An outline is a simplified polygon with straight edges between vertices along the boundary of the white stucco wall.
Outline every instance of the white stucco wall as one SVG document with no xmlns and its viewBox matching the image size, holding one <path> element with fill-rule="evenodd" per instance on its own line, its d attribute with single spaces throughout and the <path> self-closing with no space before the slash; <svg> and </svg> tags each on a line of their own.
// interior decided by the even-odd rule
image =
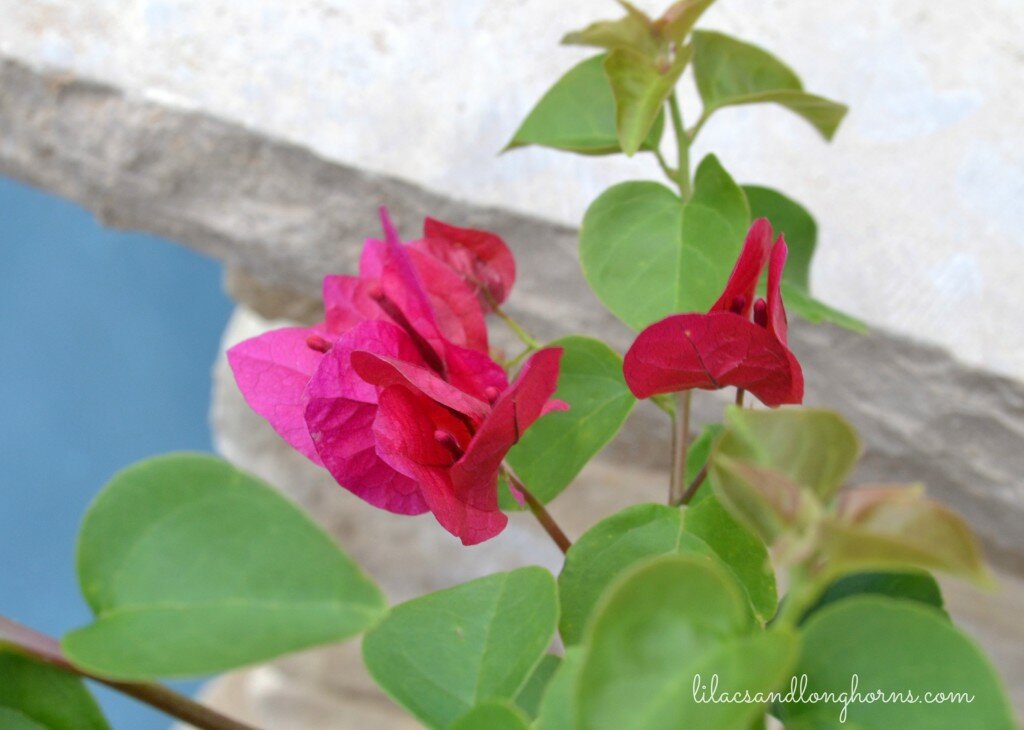
<svg viewBox="0 0 1024 730">
<path fill-rule="evenodd" d="M 825 145 L 803 121 L 771 107 L 722 111 L 706 128 L 697 147 L 717 151 L 737 180 L 774 185 L 805 203 L 818 217 L 822 242 L 812 281 L 821 298 L 879 325 L 949 347 L 962 360 L 1024 378 L 1024 294 L 1024 234 L 1016 219 L 1024 198 L 1024 103 L 1018 89 L 1024 70 L 1021 0 L 957 3 L 950 0 L 829 0 L 722 0 L 706 14 L 701 26 L 728 31 L 776 52 L 802 75 L 808 89 L 849 103 L 853 109 L 832 145 Z M 303 0 L 0 0 L 0 51 L 42 65 L 56 67 L 201 108 L 310 146 L 329 157 L 393 174 L 471 201 L 506 206 L 577 225 L 588 203 L 612 181 L 657 174 L 651 162 L 582 158 L 540 149 L 495 156 L 543 90 L 587 51 L 557 46 L 562 32 L 619 11 L 611 0 L 377 0 L 373 3 Z M 661 4 L 645 0 L 639 4 L 655 12 Z"/>
</svg>

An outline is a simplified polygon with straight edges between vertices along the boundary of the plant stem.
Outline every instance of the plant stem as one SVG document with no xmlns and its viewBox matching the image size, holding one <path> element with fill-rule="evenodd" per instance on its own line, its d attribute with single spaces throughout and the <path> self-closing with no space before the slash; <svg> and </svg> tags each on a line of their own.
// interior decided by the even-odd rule
<svg viewBox="0 0 1024 730">
<path fill-rule="evenodd" d="M 653 151 L 656 159 L 660 166 L 663 172 L 669 180 L 678 185 L 677 171 L 672 169 L 667 163 L 660 149 L 656 148 Z"/>
<path fill-rule="evenodd" d="M 498 306 L 494 306 L 493 311 L 516 335 L 530 350 L 541 349 L 541 344 L 512 318 Z"/>
<path fill-rule="evenodd" d="M 782 625 L 794 627 L 799 623 L 803 616 L 817 601 L 823 589 L 822 580 L 802 565 L 796 565 L 791 569 L 789 587 L 779 610 L 772 622 L 775 625 Z"/>
<path fill-rule="evenodd" d="M 676 139 L 678 160 L 677 174 L 675 179 L 679 187 L 681 197 L 684 203 L 690 196 L 691 192 L 689 154 L 690 139 L 684 128 L 681 110 L 676 93 L 673 91 L 669 97 L 670 114 Z"/>
<path fill-rule="evenodd" d="M 737 388 L 735 399 L 735 405 L 742 408 L 744 403 L 744 399 L 745 391 L 743 388 Z"/>
<path fill-rule="evenodd" d="M 697 136 L 708 119 L 711 115 L 705 110 L 702 112 L 694 126 L 688 131 L 687 136 L 691 145 L 694 142 Z"/>
<path fill-rule="evenodd" d="M 690 425 L 691 391 L 685 390 L 676 393 L 676 407 L 672 430 L 673 441 L 672 460 L 672 466 L 668 504 L 678 504 L 685 492 L 686 467 Z"/>
<path fill-rule="evenodd" d="M 572 544 L 564 532 L 539 500 L 527 489 L 507 465 L 503 467 L 506 477 L 514 488 L 522 493 L 528 507 L 538 521 L 563 553 L 567 553 Z"/>
<path fill-rule="evenodd" d="M 674 506 L 686 505 L 691 501 L 699 488 L 705 480 L 708 472 L 708 466 L 706 462 L 696 475 L 694 479 L 689 485 L 686 490 L 681 496 L 678 501 L 674 503 Z"/>
<path fill-rule="evenodd" d="M 256 730 L 254 727 L 225 716 L 161 685 L 156 684 L 121 682 L 108 679 L 92 674 L 72 665 L 64 655 L 58 642 L 52 638 L 0 615 L 0 645 L 6 646 L 28 657 L 75 675 L 97 681 L 195 727 L 207 730 Z"/>
</svg>

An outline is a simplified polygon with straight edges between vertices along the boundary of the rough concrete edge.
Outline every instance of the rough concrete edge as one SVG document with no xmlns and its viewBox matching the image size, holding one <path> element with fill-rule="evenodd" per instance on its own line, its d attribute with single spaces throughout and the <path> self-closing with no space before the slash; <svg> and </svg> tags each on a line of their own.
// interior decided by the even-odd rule
<svg viewBox="0 0 1024 730">
<path fill-rule="evenodd" d="M 417 222 L 425 213 L 501 231 L 530 256 L 519 257 L 523 270 L 513 307 L 544 337 L 570 329 L 598 333 L 622 348 L 630 334 L 599 307 L 580 277 L 575 257 L 575 231 L 534 218 L 460 202 L 419 188 L 412 184 L 329 161 L 300 146 L 268 138 L 257 131 L 198 112 L 130 95 L 105 84 L 31 67 L 16 59 L 0 57 L 0 172 L 67 197 L 91 209 L 109 226 L 157 233 L 224 261 L 236 273 L 230 286 L 234 294 L 262 313 L 303 317 L 311 314 L 322 273 L 350 269 L 364 234 L 377 228 L 375 205 L 386 201 L 399 224 Z M 927 480 L 935 494 L 961 510 L 981 531 L 993 560 L 1024 575 L 1024 493 L 1018 477 L 1024 470 L 1024 385 L 962 365 L 941 349 L 878 332 L 863 338 L 828 327 L 797 327 L 793 336 L 811 380 L 807 401 L 839 408 L 863 431 L 868 449 L 859 475 L 866 479 Z M 639 450 L 632 455 L 641 463 L 654 457 Z M 890 404 L 899 402 L 905 409 L 893 414 Z M 634 440 L 637 450 L 648 439 Z"/>
</svg>

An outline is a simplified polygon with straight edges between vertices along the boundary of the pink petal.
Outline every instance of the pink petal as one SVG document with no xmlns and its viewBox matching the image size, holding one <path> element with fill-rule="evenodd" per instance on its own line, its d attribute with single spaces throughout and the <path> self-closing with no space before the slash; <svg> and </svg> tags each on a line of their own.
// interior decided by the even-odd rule
<svg viewBox="0 0 1024 730">
<path fill-rule="evenodd" d="M 326 326 L 331 332 L 339 335 L 346 332 L 360 322 L 373 319 L 380 319 L 384 317 L 379 305 L 368 295 L 374 281 L 364 278 L 345 275 L 329 275 L 324 278 L 322 290 L 325 309 Z"/>
<path fill-rule="evenodd" d="M 638 398 L 695 388 L 713 390 L 729 386 L 745 388 L 769 406 L 800 402 L 802 398 L 802 374 L 799 364 L 786 347 L 766 329 L 730 312 L 712 312 L 706 315 L 696 314 L 673 315 L 645 329 L 629 349 L 624 360 L 624 375 L 631 390 Z"/>
<path fill-rule="evenodd" d="M 489 310 L 507 299 L 515 280 L 516 270 L 514 257 L 504 241 L 496 234 L 476 229 L 456 227 L 428 217 L 424 223 L 424 240 L 412 244 L 432 254 L 456 271 L 480 296 L 485 309 Z"/>
<path fill-rule="evenodd" d="M 754 221 L 749 230 L 742 250 L 721 297 L 715 303 L 709 311 L 733 311 L 744 318 L 748 317 L 753 304 L 756 288 L 763 268 L 768 259 L 772 238 L 772 228 L 767 219 L 761 218 Z M 735 302 L 740 302 L 742 306 L 734 310 Z"/>
<path fill-rule="evenodd" d="M 376 405 L 339 398 L 322 400 L 311 399 L 307 412 L 312 436 L 320 452 L 324 465 L 340 485 L 372 505 L 395 513 L 415 515 L 427 511 L 427 506 L 414 479 L 396 470 L 378 455 L 376 441 L 372 428 L 378 409 Z"/>
<path fill-rule="evenodd" d="M 367 382 L 353 369 L 351 359 L 354 352 L 366 352 L 394 358 L 417 365 L 424 364 L 415 345 L 404 331 L 389 321 L 373 320 L 358 324 L 337 340 L 310 381 L 307 396 L 311 398 L 345 398 L 362 402 L 377 403 L 377 389 L 375 385 Z"/>
<path fill-rule="evenodd" d="M 303 392 L 325 355 L 309 347 L 306 340 L 310 334 L 327 334 L 314 328 L 291 327 L 275 330 L 237 344 L 227 351 L 227 359 L 243 396 L 250 407 L 269 422 L 276 432 L 294 448 L 317 464 L 321 462 L 307 428 L 304 416 L 306 404 Z"/>
</svg>

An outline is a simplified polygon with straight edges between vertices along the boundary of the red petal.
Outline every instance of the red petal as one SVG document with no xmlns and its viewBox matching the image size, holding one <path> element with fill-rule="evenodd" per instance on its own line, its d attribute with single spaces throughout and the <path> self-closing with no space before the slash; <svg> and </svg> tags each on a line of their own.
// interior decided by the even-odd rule
<svg viewBox="0 0 1024 730">
<path fill-rule="evenodd" d="M 783 272 L 788 254 L 788 248 L 783 236 L 781 234 L 771 250 L 767 286 L 767 298 L 768 330 L 785 345 L 787 342 L 788 326 L 781 293 L 781 284 Z"/>
<path fill-rule="evenodd" d="M 398 385 L 385 388 L 380 394 L 380 408 L 373 427 L 381 456 L 397 469 L 418 481 L 425 502 L 440 524 L 467 545 L 479 543 L 500 533 L 507 523 L 507 518 L 499 509 L 497 499 L 497 475 L 495 471 L 490 481 L 482 480 L 474 484 L 470 492 L 458 494 L 453 484 L 450 466 L 453 460 L 450 452 L 434 438 L 435 430 L 442 430 L 452 434 L 461 444 L 468 440 L 468 431 L 449 411 L 422 394 Z"/>
<path fill-rule="evenodd" d="M 769 406 L 802 402 L 803 382 L 799 364 L 786 347 L 767 330 L 732 312 L 714 312 L 707 314 L 684 314 L 671 316 L 646 328 L 629 349 L 624 360 L 624 375 L 631 390 L 638 398 L 696 388 L 710 390 L 733 386 L 746 389 Z"/>
<path fill-rule="evenodd" d="M 562 348 L 546 348 L 535 353 L 523 366 L 514 383 L 499 395 L 490 414 L 479 427 L 463 457 L 452 469 L 455 487 L 460 496 L 478 492 L 477 485 L 482 481 L 491 482 L 508 451 L 519 439 L 524 431 L 550 408 L 549 401 L 556 389 Z"/>
<path fill-rule="evenodd" d="M 754 300 L 757 284 L 764 266 L 768 259 L 772 238 L 772 228 L 767 219 L 761 218 L 754 221 L 749 230 L 742 250 L 721 297 L 709 310 L 729 312 L 738 297 L 742 297 L 743 307 L 735 313 L 747 319 Z"/>
<path fill-rule="evenodd" d="M 426 290 L 427 295 L 442 333 L 448 340 L 458 345 L 488 353 L 488 337 L 484 313 L 477 295 L 456 272 L 434 256 L 407 246 L 406 250 Z"/>
<path fill-rule="evenodd" d="M 431 399 L 460 413 L 467 415 L 475 422 L 481 421 L 491 410 L 489 404 L 468 394 L 438 377 L 432 370 L 397 358 L 366 352 L 352 352 L 351 360 L 353 369 L 366 382 L 380 388 L 388 388 L 395 385 L 401 385 L 415 389 Z"/>
<path fill-rule="evenodd" d="M 430 253 L 451 267 L 480 295 L 486 311 L 506 300 L 515 281 L 516 270 L 514 257 L 504 241 L 496 234 L 476 229 L 456 227 L 428 217 L 424 222 L 424 240 L 412 244 Z"/>
</svg>

